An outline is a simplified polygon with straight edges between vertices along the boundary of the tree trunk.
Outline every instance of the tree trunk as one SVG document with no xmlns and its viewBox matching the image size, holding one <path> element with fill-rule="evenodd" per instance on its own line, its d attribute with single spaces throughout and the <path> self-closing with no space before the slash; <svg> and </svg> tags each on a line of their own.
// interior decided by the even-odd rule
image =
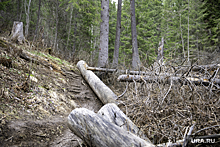
<svg viewBox="0 0 220 147">
<path fill-rule="evenodd" d="M 188 46 L 187 49 L 188 47 L 188 60 L 187 60 L 189 63 L 189 11 L 190 13 L 189 6 L 189 0 L 188 1 L 188 44 L 187 42 Z"/>
<path fill-rule="evenodd" d="M 111 103 L 115 103 L 115 101 L 117 98 L 117 97 L 112 91 L 112 90 L 105 85 L 92 71 L 87 70 L 88 65 L 83 61 L 82 60 L 77 63 L 77 67 L 80 71 L 83 77 L 87 82 L 99 98 L 102 102 L 104 104 Z"/>
<path fill-rule="evenodd" d="M 76 40 L 77 26 L 77 13 L 75 13 L 75 20 L 74 33 L 74 39 L 73 46 L 72 55 L 74 56 L 76 49 Z"/>
<path fill-rule="evenodd" d="M 68 49 L 69 38 L 71 30 L 71 26 L 72 18 L 73 8 L 73 4 L 71 2 L 71 7 L 70 20 L 70 24 L 69 29 L 67 42 L 66 49 Z"/>
<path fill-rule="evenodd" d="M 131 17 L 131 25 L 132 41 L 132 69 L 138 69 L 138 68 L 140 65 L 141 64 L 138 51 L 137 37 L 136 26 L 135 11 L 135 0 L 130 0 Z"/>
<path fill-rule="evenodd" d="M 57 50 L 57 41 L 58 27 L 58 0 L 56 2 L 56 30 L 55 35 L 54 48 L 56 52 Z"/>
<path fill-rule="evenodd" d="M 19 14 L 20 10 L 20 0 L 17 0 L 17 21 L 21 21 L 19 20 L 19 16 L 20 12 Z"/>
<path fill-rule="evenodd" d="M 185 55 L 184 42 L 182 29 L 181 22 L 182 24 L 181 19 L 181 13 L 180 15 L 180 24 L 181 36 L 182 44 L 182 48 L 184 59 L 186 56 Z"/>
<path fill-rule="evenodd" d="M 98 67 L 106 67 L 106 66 L 108 63 L 108 43 L 109 27 L 109 0 L 102 0 L 101 5 L 101 19 L 102 19 L 100 31 L 100 45 L 98 61 Z"/>
<path fill-rule="evenodd" d="M 38 28 L 39 24 L 40 12 L 41 4 L 41 0 L 39 0 L 39 6 L 38 11 L 38 15 L 36 27 L 35 33 L 33 41 L 34 42 L 37 36 Z"/>
<path fill-rule="evenodd" d="M 188 81 L 190 81 L 196 85 L 202 84 L 204 85 L 208 85 L 212 82 L 214 82 L 216 84 L 220 85 L 220 79 L 216 79 L 216 78 L 209 81 L 208 79 L 210 78 L 206 77 L 186 77 L 184 80 L 182 77 L 172 76 L 148 76 L 132 75 L 121 75 L 118 77 L 118 81 L 123 82 L 127 82 L 125 81 L 132 82 L 134 80 L 138 82 L 140 82 L 144 80 L 151 83 L 156 82 L 161 83 L 161 81 L 170 84 L 172 80 L 174 83 L 178 83 L 187 84 Z"/>
<path fill-rule="evenodd" d="M 26 0 L 25 1 L 25 6 L 26 20 L 25 32 L 25 36 L 27 39 L 28 35 L 29 23 L 30 22 L 29 17 L 30 8 L 31 0 L 29 0 L 28 9 L 26 13 Z"/>
<path fill-rule="evenodd" d="M 12 35 L 11 40 L 16 41 L 17 41 L 21 44 L 23 44 L 24 40 L 23 29 L 23 22 L 21 22 L 15 21 L 13 25 L 12 31 Z"/>
<path fill-rule="evenodd" d="M 85 141 L 88 146 L 95 147 L 126 147 L 130 146 L 137 147 L 153 147 L 154 145 L 140 138 L 134 134 L 128 131 L 127 131 L 102 117 L 102 115 L 94 113 L 94 112 L 89 110 L 85 108 L 76 108 L 69 114 L 68 119 L 68 125 L 71 131 L 72 131 L 79 137 L 84 141 Z"/>
<path fill-rule="evenodd" d="M 122 0 L 118 0 L 118 4 L 117 17 L 116 33 L 115 44 L 114 52 L 113 63 L 113 68 L 116 68 L 118 64 L 119 52 L 120 43 L 120 39 L 121 23 L 121 8 Z"/>
<path fill-rule="evenodd" d="M 157 60 L 160 65 L 162 65 L 163 61 L 163 54 L 164 42 L 164 38 L 162 37 L 160 44 L 159 42 L 158 53 Z"/>
</svg>

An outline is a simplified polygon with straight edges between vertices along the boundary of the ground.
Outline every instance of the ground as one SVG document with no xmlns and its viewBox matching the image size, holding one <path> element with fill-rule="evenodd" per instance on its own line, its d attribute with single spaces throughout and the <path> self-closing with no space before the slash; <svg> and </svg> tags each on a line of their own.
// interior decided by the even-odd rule
<svg viewBox="0 0 220 147">
<path fill-rule="evenodd" d="M 81 76 L 76 67 L 67 62 L 43 52 L 35 51 L 28 51 L 28 47 L 20 46 L 17 49 L 15 43 L 9 51 L 7 46 L 0 46 L 1 61 L 0 68 L 0 126 L 0 146 L 31 146 L 72 147 L 79 146 L 82 144 L 82 140 L 73 134 L 69 129 L 66 122 L 68 114 L 75 108 L 80 107 L 84 107 L 96 112 L 102 107 L 102 104 Z M 21 58 L 17 55 L 14 54 L 19 48 L 20 47 L 27 52 L 36 56 L 40 56 L 46 60 L 55 63 L 50 67 L 43 65 L 45 64 L 33 63 Z M 56 70 L 55 66 L 62 67 L 62 72 Z"/>
<path fill-rule="evenodd" d="M 19 45 L 6 40 L 8 39 L 0 36 L 0 146 L 8 147 L 26 146 L 77 147 L 84 146 L 81 139 L 74 135 L 69 129 L 66 122 L 69 114 L 72 110 L 79 107 L 83 107 L 96 112 L 103 106 L 100 101 L 83 78 L 74 63 L 70 63 L 47 53 L 47 48 L 43 51 L 35 47 L 31 49 L 29 45 Z M 167 82 L 167 77 L 161 81 L 148 82 L 142 79 L 141 83 L 136 82 L 126 83 L 115 81 L 120 74 L 123 74 L 118 71 L 112 75 L 102 74 L 107 77 L 102 79 L 109 88 L 118 96 L 124 94 L 122 97 L 118 97 L 117 101 L 119 107 L 145 134 L 154 144 L 164 143 L 169 141 L 176 142 L 176 140 L 182 140 L 190 127 L 195 126 L 192 133 L 203 136 L 219 134 L 220 130 L 219 126 L 220 122 L 220 108 L 219 106 L 220 88 L 219 84 L 212 82 L 212 78 L 220 79 L 219 64 L 219 59 L 220 53 L 214 53 L 205 55 L 192 66 L 188 66 L 182 67 L 171 61 L 166 63 L 161 69 L 161 73 L 166 72 L 175 75 L 181 74 L 182 81 L 174 84 Z M 204 77 L 210 84 L 196 84 L 185 79 L 193 75 Z M 207 64 L 215 64 L 215 68 L 202 68 L 202 70 L 196 71 L 191 70 L 193 66 L 198 67 Z M 151 75 L 157 75 L 157 69 L 152 66 L 145 69 L 152 74 Z"/>
</svg>

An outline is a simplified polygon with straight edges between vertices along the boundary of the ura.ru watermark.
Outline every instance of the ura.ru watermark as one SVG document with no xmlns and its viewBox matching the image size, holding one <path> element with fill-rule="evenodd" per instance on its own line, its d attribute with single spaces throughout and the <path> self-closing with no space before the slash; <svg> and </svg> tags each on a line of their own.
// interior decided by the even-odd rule
<svg viewBox="0 0 220 147">
<path fill-rule="evenodd" d="M 203 143 L 208 144 L 215 143 L 216 142 L 215 138 L 213 138 L 207 139 L 209 138 L 203 139 L 195 139 L 191 138 L 191 143 Z"/>
</svg>

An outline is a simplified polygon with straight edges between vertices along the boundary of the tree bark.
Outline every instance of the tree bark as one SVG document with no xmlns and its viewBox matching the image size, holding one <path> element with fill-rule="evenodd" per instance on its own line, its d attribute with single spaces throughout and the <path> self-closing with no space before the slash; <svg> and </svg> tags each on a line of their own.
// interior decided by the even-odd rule
<svg viewBox="0 0 220 147">
<path fill-rule="evenodd" d="M 28 9 L 26 12 L 26 0 L 25 1 L 25 6 L 26 20 L 25 32 L 25 36 L 27 39 L 28 35 L 29 23 L 30 22 L 29 17 L 30 8 L 31 0 L 29 0 Z"/>
<path fill-rule="evenodd" d="M 34 42 L 37 36 L 38 29 L 39 25 L 40 11 L 41 5 L 41 0 L 39 0 L 39 6 L 38 11 L 38 15 L 36 27 L 35 33 L 33 41 Z"/>
<path fill-rule="evenodd" d="M 20 12 L 19 14 L 20 10 L 20 0 L 17 0 L 17 21 L 21 21 L 19 20 L 19 16 Z"/>
<path fill-rule="evenodd" d="M 23 44 L 24 40 L 23 29 L 23 22 L 21 22 L 15 21 L 13 25 L 12 31 L 12 35 L 11 40 L 16 41 L 17 41 L 21 44 Z"/>
<path fill-rule="evenodd" d="M 152 143 L 151 142 L 137 126 L 121 111 L 116 104 L 112 103 L 107 103 L 109 104 L 104 105 L 98 112 L 97 114 L 101 115 L 103 118 L 112 123 L 122 128 L 127 131 L 129 131 L 134 134 L 147 141 L 150 143 Z"/>
<path fill-rule="evenodd" d="M 69 38 L 71 30 L 71 26 L 72 18 L 73 8 L 73 4 L 71 2 L 71 8 L 70 19 L 70 23 L 68 35 L 67 44 L 66 49 L 68 49 Z"/>
<path fill-rule="evenodd" d="M 129 146 L 138 147 L 142 146 L 147 147 L 153 147 L 154 145 L 140 138 L 134 134 L 121 128 L 113 123 L 112 123 L 108 121 L 99 114 L 95 114 L 94 112 L 89 110 L 85 108 L 76 108 L 69 114 L 68 119 L 68 125 L 71 131 L 73 131 L 73 132 L 90 146 L 93 147 L 125 147 Z"/>
<path fill-rule="evenodd" d="M 131 25 L 132 41 L 132 69 L 138 69 L 138 68 L 140 65 L 141 64 L 138 51 L 137 37 L 136 26 L 135 11 L 135 0 L 130 0 L 131 17 Z"/>
<path fill-rule="evenodd" d="M 184 59 L 186 56 L 185 55 L 184 42 L 182 29 L 181 22 L 182 24 L 181 17 L 181 13 L 180 15 L 180 27 L 181 33 L 182 47 L 183 55 Z"/>
<path fill-rule="evenodd" d="M 116 33 L 115 44 L 114 52 L 113 63 L 113 68 L 116 68 L 118 64 L 119 52 L 120 43 L 120 39 L 121 23 L 121 8 L 122 0 L 118 0 L 118 4 L 117 17 Z"/>
<path fill-rule="evenodd" d="M 133 74 L 138 75 L 136 74 L 145 75 L 147 74 L 148 76 L 148 74 L 152 75 L 154 73 L 152 72 L 135 71 L 125 70 L 111 69 L 103 68 L 91 67 L 87 67 L 87 70 L 95 71 L 108 72 L 112 73 L 113 72 L 117 72 L 117 71 L 124 74 Z"/>
<path fill-rule="evenodd" d="M 161 83 L 162 81 L 170 84 L 172 80 L 174 83 L 178 83 L 187 84 L 187 81 L 190 81 L 196 85 L 203 84 L 203 85 L 207 85 L 211 83 L 212 82 L 216 84 L 220 85 L 220 79 L 216 79 L 216 78 L 211 80 L 210 81 L 208 77 L 189 77 L 183 78 L 175 76 L 148 76 L 132 75 L 121 75 L 118 77 L 118 81 L 123 82 L 127 81 L 129 82 L 133 82 L 133 80 L 140 82 L 144 80 L 147 82 L 156 82 Z"/>
<path fill-rule="evenodd" d="M 76 49 L 76 40 L 77 26 L 77 13 L 75 13 L 75 20 L 74 33 L 74 39 L 73 46 L 72 55 L 74 56 Z"/>
<path fill-rule="evenodd" d="M 102 0 L 101 5 L 101 10 L 102 8 L 101 15 L 101 19 L 102 19 L 100 31 L 100 45 L 98 61 L 98 67 L 106 67 L 106 66 L 108 63 L 108 43 L 109 27 L 109 0 Z"/>
<path fill-rule="evenodd" d="M 88 65 L 83 61 L 82 60 L 77 63 L 77 67 L 80 71 L 83 77 L 87 82 L 99 98 L 102 102 L 104 104 L 111 103 L 115 103 L 115 101 L 117 98 L 117 97 L 112 91 L 112 90 L 105 85 L 92 71 L 87 70 Z"/>
<path fill-rule="evenodd" d="M 157 60 L 160 65 L 162 65 L 163 61 L 163 56 L 164 42 L 164 38 L 162 37 L 160 44 L 159 42 L 158 53 Z"/>
<path fill-rule="evenodd" d="M 57 50 L 57 41 L 58 27 L 58 0 L 56 2 L 56 28 L 55 37 L 54 46 L 56 52 Z"/>
<path fill-rule="evenodd" d="M 189 11 L 190 13 L 189 6 L 189 0 L 188 1 L 188 42 L 187 40 L 188 44 L 187 42 L 188 46 L 187 49 L 188 47 L 188 59 L 187 57 L 188 60 L 187 61 L 189 62 Z"/>
</svg>

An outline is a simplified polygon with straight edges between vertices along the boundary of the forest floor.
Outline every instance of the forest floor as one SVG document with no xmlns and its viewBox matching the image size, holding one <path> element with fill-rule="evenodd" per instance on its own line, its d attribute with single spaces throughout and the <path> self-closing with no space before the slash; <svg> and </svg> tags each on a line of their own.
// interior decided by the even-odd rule
<svg viewBox="0 0 220 147">
<path fill-rule="evenodd" d="M 37 50 L 24 45 L 18 45 L 9 41 L 6 36 L 0 36 L 0 147 L 14 147 L 23 146 L 42 147 L 46 146 L 57 147 L 79 147 L 84 146 L 83 141 L 71 132 L 67 125 L 67 118 L 69 114 L 73 109 L 83 107 L 96 112 L 104 105 L 101 102 L 82 77 L 75 64 L 62 60 L 43 51 Z M 115 94 L 119 95 L 127 90 L 122 97 L 117 100 L 121 103 L 119 107 L 138 127 L 142 127 L 147 137 L 155 144 L 167 142 L 171 137 L 172 141 L 183 139 L 183 135 L 191 125 L 196 123 L 195 132 L 204 128 L 212 128 L 201 132 L 201 135 L 206 135 L 219 134 L 220 130 L 220 111 L 219 102 L 220 90 L 218 85 L 212 84 L 207 86 L 203 85 L 198 86 L 188 83 L 188 85 L 176 84 L 174 85 L 165 83 L 159 84 L 153 82 L 147 84 L 132 82 L 130 83 L 116 82 L 116 74 L 105 79 L 105 84 L 112 89 Z M 200 64 L 204 65 L 212 63 L 213 61 L 219 64 L 219 59 L 220 53 L 204 55 L 205 59 Z M 205 70 L 205 74 L 209 76 L 215 75 L 220 80 L 220 73 Z M 171 73 L 171 66 L 166 66 L 167 70 Z M 156 70 L 147 69 L 155 75 Z M 192 76 L 194 73 L 188 72 Z M 160 103 L 162 99 L 163 103 Z"/>
<path fill-rule="evenodd" d="M 72 66 L 68 63 L 48 54 L 42 52 L 30 51 L 37 56 L 41 56 L 47 60 L 52 62 L 58 66 L 63 67 L 66 71 L 58 72 L 50 67 L 45 66 L 41 64 L 32 63 L 15 55 L 16 47 L 9 49 L 14 51 L 9 51 L 8 47 L 1 45 L 0 50 L 0 107 L 0 146 L 6 147 L 9 146 L 32 146 L 71 147 L 81 146 L 82 140 L 73 134 L 69 129 L 66 122 L 68 114 L 75 108 L 80 107 L 84 107 L 95 112 L 96 112 L 102 107 L 102 103 L 93 92 L 81 76 L 76 67 Z M 8 63 L 4 63 L 3 59 L 8 59 Z M 25 48 L 26 52 L 29 48 Z M 25 46 L 20 46 L 21 48 Z"/>
</svg>

